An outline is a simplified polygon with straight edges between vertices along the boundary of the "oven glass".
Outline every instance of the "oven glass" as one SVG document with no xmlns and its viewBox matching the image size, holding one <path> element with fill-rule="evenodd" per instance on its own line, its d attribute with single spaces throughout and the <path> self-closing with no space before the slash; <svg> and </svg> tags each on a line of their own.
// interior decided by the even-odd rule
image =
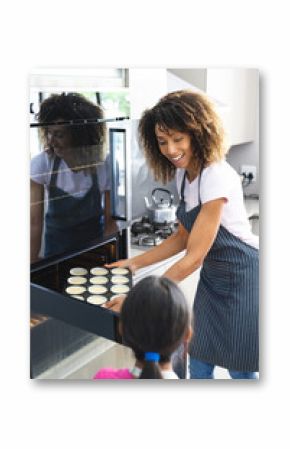
<svg viewBox="0 0 290 449">
<path fill-rule="evenodd" d="M 125 154 L 126 128 L 122 129 L 122 123 L 128 123 L 130 108 L 127 91 L 113 92 L 48 92 L 32 89 L 30 96 L 30 161 L 31 263 L 43 258 L 61 255 L 75 250 L 84 249 L 93 243 L 118 231 L 117 219 L 125 218 L 126 183 Z M 114 123 L 118 126 L 118 130 L 114 131 Z"/>
<path fill-rule="evenodd" d="M 112 182 L 112 213 L 115 218 L 126 220 L 126 200 L 125 202 L 126 182 L 125 172 L 126 164 L 126 148 L 125 129 L 116 129 L 112 128 L 109 130 L 110 136 L 110 145 L 112 160 L 111 168 L 112 170 L 112 174 L 111 178 Z"/>
</svg>

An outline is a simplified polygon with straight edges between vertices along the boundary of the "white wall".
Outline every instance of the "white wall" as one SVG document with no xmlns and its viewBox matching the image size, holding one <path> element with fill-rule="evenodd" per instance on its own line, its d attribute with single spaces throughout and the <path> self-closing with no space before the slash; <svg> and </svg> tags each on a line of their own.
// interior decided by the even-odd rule
<svg viewBox="0 0 290 449">
<path fill-rule="evenodd" d="M 256 115 L 256 124 L 255 137 L 253 141 L 251 142 L 231 147 L 231 148 L 227 156 L 228 161 L 239 173 L 241 165 L 252 165 L 256 166 L 257 170 L 257 178 L 256 182 L 244 187 L 244 191 L 245 195 L 250 195 L 254 194 L 259 195 L 259 173 L 260 143 L 260 118 L 259 120 L 260 109 L 259 104 L 260 106 L 260 87 L 259 85 L 258 93 L 258 97 Z"/>
</svg>

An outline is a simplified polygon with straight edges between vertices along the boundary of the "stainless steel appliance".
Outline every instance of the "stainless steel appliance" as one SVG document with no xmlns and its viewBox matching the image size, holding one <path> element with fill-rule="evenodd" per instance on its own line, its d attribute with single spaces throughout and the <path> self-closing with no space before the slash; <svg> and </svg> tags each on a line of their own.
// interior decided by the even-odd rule
<svg viewBox="0 0 290 449">
<path fill-rule="evenodd" d="M 148 199 L 146 195 L 144 198 L 149 218 L 153 223 L 157 223 L 161 224 L 174 222 L 176 215 L 176 207 L 173 203 L 174 199 L 174 195 L 168 190 L 163 188 L 156 188 L 152 191 L 151 198 L 152 196 L 151 204 Z"/>
<path fill-rule="evenodd" d="M 106 158 L 102 164 L 96 159 L 97 173 L 97 179 L 101 197 L 100 219 L 98 226 L 92 227 L 92 233 L 82 232 L 82 239 L 78 239 L 80 232 L 75 232 L 66 250 L 56 251 L 53 255 L 45 256 L 43 249 L 44 239 L 42 235 L 42 247 L 39 254 L 39 260 L 31 264 L 31 318 L 30 322 L 31 338 L 30 353 L 31 377 L 34 378 L 99 336 L 115 341 L 120 342 L 120 336 L 118 332 L 118 314 L 100 307 L 70 297 L 63 291 L 64 274 L 70 267 L 85 266 L 83 267 L 99 266 L 128 256 L 129 241 L 130 199 L 130 180 L 129 153 L 130 123 L 126 117 L 104 118 L 108 137 L 105 142 L 107 146 L 103 148 Z M 40 125 L 32 119 L 30 130 L 31 157 L 38 157 L 43 150 L 39 131 Z M 41 201 L 45 214 L 51 201 L 63 202 L 64 210 L 73 197 L 69 189 L 66 194 L 52 199 L 46 195 Z M 73 127 L 75 132 L 95 123 L 95 120 L 82 119 L 65 121 L 60 125 L 68 128 Z M 76 207 L 73 212 L 75 219 L 81 218 L 86 211 Z M 49 173 L 39 173 L 39 182 L 46 176 L 51 176 L 53 170 Z M 72 193 L 77 197 L 82 195 L 82 185 L 79 189 Z M 63 176 L 65 170 L 60 166 L 57 173 L 59 177 Z M 51 123 L 40 123 L 43 130 L 54 124 Z M 31 204 L 31 208 L 39 206 L 39 201 Z M 90 179 L 90 174 L 85 173 L 84 179 Z M 110 199 L 105 208 L 105 199 Z"/>
<path fill-rule="evenodd" d="M 121 338 L 118 329 L 118 314 L 106 309 L 72 297 L 65 293 L 67 278 L 71 268 L 82 267 L 89 271 L 91 267 L 100 266 L 118 259 L 127 257 L 127 227 L 120 225 L 118 232 L 105 239 L 100 239 L 83 251 L 72 252 L 60 257 L 54 257 L 31 265 L 31 377 L 34 378 L 55 364 L 92 340 L 98 335 L 114 341 L 121 342 Z"/>
<path fill-rule="evenodd" d="M 159 223 L 150 220 L 148 216 L 143 216 L 141 219 L 134 222 L 131 227 L 131 241 L 133 246 L 141 246 L 146 247 L 155 246 L 159 244 L 176 231 L 178 225 L 176 219 L 174 221 Z"/>
</svg>

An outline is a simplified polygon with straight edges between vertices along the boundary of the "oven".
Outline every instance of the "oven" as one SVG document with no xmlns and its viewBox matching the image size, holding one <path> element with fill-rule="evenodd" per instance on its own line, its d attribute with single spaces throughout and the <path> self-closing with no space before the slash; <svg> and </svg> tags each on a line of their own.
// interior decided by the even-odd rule
<svg viewBox="0 0 290 449">
<path fill-rule="evenodd" d="M 123 110 L 117 111 L 115 116 L 111 115 L 101 118 L 82 115 L 86 107 L 77 94 L 73 99 L 77 117 L 65 118 L 66 109 L 59 113 L 61 119 L 56 122 L 54 118 L 39 122 L 36 114 L 42 103 L 54 95 L 62 95 L 61 102 L 70 99 L 71 92 L 50 92 L 34 89 L 31 94 L 30 119 L 31 192 L 30 198 L 31 224 L 30 230 L 32 254 L 31 262 L 30 329 L 30 366 L 31 378 L 35 378 L 99 337 L 103 337 L 116 342 L 121 341 L 118 329 L 118 314 L 88 301 L 88 297 L 78 298 L 66 291 L 71 268 L 82 267 L 88 274 L 92 268 L 99 267 L 119 259 L 128 257 L 130 233 L 129 226 L 131 206 L 130 201 L 131 184 L 130 171 L 130 121 Z M 103 130 L 102 140 L 96 143 L 93 136 L 91 141 L 86 138 L 92 135 L 98 126 Z M 108 98 L 121 99 L 120 104 L 124 104 L 124 90 L 120 93 L 109 93 Z M 110 276 L 107 293 L 100 295 L 110 301 L 112 285 Z M 89 100 L 98 103 L 99 94 L 95 93 Z M 64 148 L 63 136 L 68 136 L 69 145 Z M 47 148 L 48 135 L 52 137 Z M 129 286 L 133 281 L 129 275 Z"/>
<path fill-rule="evenodd" d="M 127 257 L 127 244 L 128 230 L 125 225 L 120 225 L 118 232 L 111 236 L 88 247 L 84 250 L 72 252 L 61 257 L 53 257 L 31 265 L 31 310 L 30 333 L 31 377 L 35 378 L 43 372 L 95 339 L 99 336 L 120 343 L 121 339 L 118 329 L 118 314 L 102 307 L 97 304 L 90 303 L 87 296 L 70 295 L 66 291 L 72 268 L 80 267 L 90 273 L 92 269 L 114 261 L 118 259 Z M 110 278 L 106 285 L 107 291 L 101 295 L 108 301 L 114 294 Z M 128 274 L 129 289 L 132 285 L 132 276 Z"/>
</svg>

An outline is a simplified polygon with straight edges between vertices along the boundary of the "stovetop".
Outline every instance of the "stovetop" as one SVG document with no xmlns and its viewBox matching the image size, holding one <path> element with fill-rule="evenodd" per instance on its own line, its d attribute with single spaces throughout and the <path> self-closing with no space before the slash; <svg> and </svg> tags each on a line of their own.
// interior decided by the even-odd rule
<svg viewBox="0 0 290 449">
<path fill-rule="evenodd" d="M 132 245 L 140 247 L 140 246 L 149 247 L 158 245 L 177 230 L 177 222 L 169 222 L 160 223 L 150 222 L 149 218 L 144 215 L 141 219 L 134 222 L 131 227 L 131 239 Z"/>
</svg>

